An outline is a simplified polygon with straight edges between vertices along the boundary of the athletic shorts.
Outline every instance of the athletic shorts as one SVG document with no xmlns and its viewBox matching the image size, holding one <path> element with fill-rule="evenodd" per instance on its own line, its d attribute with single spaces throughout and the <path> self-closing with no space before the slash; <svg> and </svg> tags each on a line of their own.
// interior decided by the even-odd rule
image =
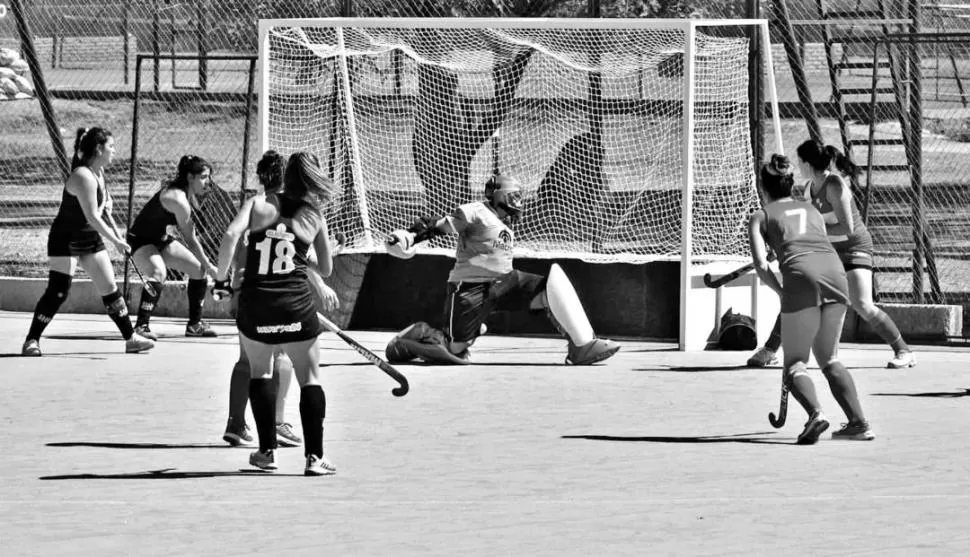
<svg viewBox="0 0 970 557">
<path fill-rule="evenodd" d="M 854 235 L 849 241 L 832 243 L 838 254 L 846 271 L 850 271 L 856 269 L 873 269 L 873 261 L 874 245 L 871 235 L 867 230 L 863 234 Z"/>
<path fill-rule="evenodd" d="M 781 313 L 793 313 L 805 309 L 831 303 L 847 303 L 849 299 L 849 288 L 845 272 L 839 259 L 835 254 L 829 253 L 810 253 L 799 256 L 782 268 L 782 280 Z"/>
<path fill-rule="evenodd" d="M 291 291 L 277 292 L 260 288 L 244 289 L 240 292 L 236 314 L 236 322 L 239 332 L 251 340 L 273 345 L 309 340 L 317 337 L 323 330 L 317 316 L 317 312 L 313 296 L 308 285 L 305 291 Z"/>
<path fill-rule="evenodd" d="M 468 342 L 479 336 L 480 328 L 492 311 L 497 310 L 503 311 L 528 310 L 532 300 L 546 288 L 546 277 L 539 275 L 514 270 L 497 279 L 486 282 L 449 282 L 444 315 L 444 333 L 454 342 Z"/>
<path fill-rule="evenodd" d="M 131 253 L 133 254 L 142 247 L 153 244 L 160 253 L 170 244 L 175 240 L 171 235 L 166 234 L 160 238 L 145 238 L 139 237 L 130 233 L 126 235 L 126 240 L 131 248 Z"/>
<path fill-rule="evenodd" d="M 72 231 L 64 230 L 57 226 L 53 226 L 50 231 L 47 246 L 48 257 L 63 257 L 68 256 L 75 257 L 99 252 L 106 249 L 101 235 L 92 228 L 88 227 Z"/>
</svg>

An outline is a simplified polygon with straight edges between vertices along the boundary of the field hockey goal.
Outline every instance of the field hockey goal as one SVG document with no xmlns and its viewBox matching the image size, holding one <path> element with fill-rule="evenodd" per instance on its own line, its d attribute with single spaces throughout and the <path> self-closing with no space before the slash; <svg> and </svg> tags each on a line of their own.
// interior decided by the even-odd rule
<svg viewBox="0 0 970 557">
<path fill-rule="evenodd" d="M 260 146 L 282 152 L 308 151 L 316 154 L 334 182 L 339 195 L 328 216 L 331 228 L 346 234 L 349 252 L 379 253 L 388 231 L 409 226 L 416 217 L 448 215 L 459 204 L 483 199 L 483 184 L 494 171 L 515 176 L 524 184 L 525 209 L 514 229 L 516 257 L 576 258 L 592 262 L 682 261 L 682 288 L 689 288 L 691 265 L 714 261 L 744 261 L 748 254 L 745 229 L 748 216 L 759 204 L 755 181 L 756 155 L 753 145 L 770 136 L 770 151 L 782 150 L 777 108 L 762 126 L 763 101 L 777 107 L 770 58 L 765 20 L 537 19 L 333 19 L 260 20 Z M 446 236 L 421 247 L 420 253 L 453 253 L 455 238 Z M 756 55 L 764 59 L 763 73 L 752 70 Z"/>
</svg>

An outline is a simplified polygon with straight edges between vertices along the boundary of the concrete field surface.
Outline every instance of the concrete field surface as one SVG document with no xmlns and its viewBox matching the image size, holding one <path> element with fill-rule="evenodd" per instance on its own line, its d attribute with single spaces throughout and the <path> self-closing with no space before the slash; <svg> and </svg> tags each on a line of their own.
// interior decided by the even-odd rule
<svg viewBox="0 0 970 557">
<path fill-rule="evenodd" d="M 766 416 L 778 411 L 781 368 L 743 369 L 749 352 L 679 353 L 670 344 L 626 341 L 616 357 L 592 367 L 564 367 L 565 340 L 483 336 L 473 348 L 473 366 L 399 365 L 412 387 L 403 399 L 390 395 L 395 383 L 330 332 L 320 336 L 322 381 L 326 392 L 325 452 L 339 471 L 334 477 L 303 477 L 303 448 L 280 448 L 278 473 L 257 473 L 248 465 L 249 448 L 229 448 L 221 439 L 227 416 L 229 376 L 239 350 L 232 322 L 217 322 L 218 339 L 187 339 L 182 320 L 156 319 L 152 328 L 163 336 L 152 353 L 129 356 L 107 315 L 58 315 L 42 339 L 43 358 L 19 357 L 30 314 L 0 312 L 0 377 L 3 381 L 0 436 L 4 457 L 0 473 L 0 555 L 199 556 L 289 555 L 368 556 L 766 555 L 857 556 L 966 555 L 970 535 L 970 349 L 917 346 L 918 367 L 901 370 L 884 369 L 891 350 L 882 345 L 843 345 L 842 360 L 851 368 L 877 439 L 871 442 L 832 441 L 829 434 L 845 420 L 818 369 L 811 372 L 831 426 L 816 446 L 793 445 L 807 416 L 792 397 L 786 426 L 775 431 Z M 381 356 L 391 332 L 349 332 Z M 286 407 L 287 420 L 300 432 L 299 387 L 293 382 Z"/>
</svg>

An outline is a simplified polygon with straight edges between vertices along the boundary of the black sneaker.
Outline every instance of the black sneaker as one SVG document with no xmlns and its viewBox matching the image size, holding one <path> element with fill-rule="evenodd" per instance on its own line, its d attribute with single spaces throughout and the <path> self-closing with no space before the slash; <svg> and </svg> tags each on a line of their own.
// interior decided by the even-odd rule
<svg viewBox="0 0 970 557">
<path fill-rule="evenodd" d="M 832 439 L 843 440 L 858 440 L 867 441 L 874 440 L 875 436 L 866 420 L 862 422 L 851 422 L 842 425 L 840 430 L 833 432 Z"/>
<path fill-rule="evenodd" d="M 146 324 L 144 325 L 137 325 L 134 329 L 135 332 L 143 337 L 153 341 L 158 341 L 158 336 L 150 330 L 149 326 Z"/>
<path fill-rule="evenodd" d="M 202 320 L 196 323 L 190 323 L 186 325 L 185 334 L 186 337 L 205 337 L 209 338 L 218 336 L 217 334 L 206 321 Z"/>
<path fill-rule="evenodd" d="M 797 439 L 797 445 L 809 445 L 817 443 L 821 434 L 828 429 L 829 423 L 821 412 L 815 412 L 806 423 L 803 430 Z"/>
</svg>

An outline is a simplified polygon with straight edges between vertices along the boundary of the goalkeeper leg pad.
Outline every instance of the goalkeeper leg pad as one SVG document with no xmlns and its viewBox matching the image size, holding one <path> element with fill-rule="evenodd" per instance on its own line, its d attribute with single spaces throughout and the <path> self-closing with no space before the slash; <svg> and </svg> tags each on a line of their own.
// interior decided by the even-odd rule
<svg viewBox="0 0 970 557">
<path fill-rule="evenodd" d="M 396 363 L 403 363 L 418 358 L 432 364 L 465 365 L 470 363 L 467 350 L 458 356 L 447 349 L 447 341 L 443 332 L 430 326 L 424 322 L 416 322 L 402 331 L 391 340 L 385 350 L 389 362 Z"/>
<path fill-rule="evenodd" d="M 553 264 L 550 269 L 546 284 L 546 288 L 543 294 L 548 316 L 557 329 L 571 341 L 574 345 L 581 346 L 588 344 L 596 338 L 583 307 L 570 281 L 558 264 Z"/>
</svg>

